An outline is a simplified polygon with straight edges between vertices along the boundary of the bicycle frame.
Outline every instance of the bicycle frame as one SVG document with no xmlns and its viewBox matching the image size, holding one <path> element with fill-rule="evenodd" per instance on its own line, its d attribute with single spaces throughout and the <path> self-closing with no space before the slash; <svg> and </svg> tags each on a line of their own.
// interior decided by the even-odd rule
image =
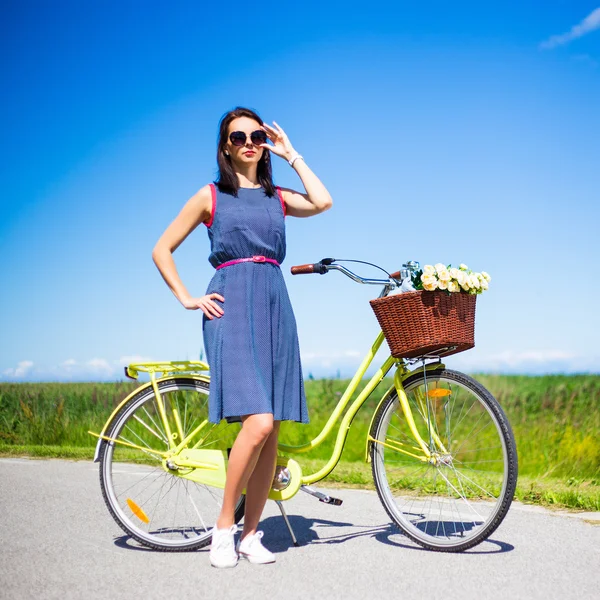
<svg viewBox="0 0 600 600">
<path fill-rule="evenodd" d="M 395 443 L 385 443 L 371 438 L 372 420 L 368 432 L 365 449 L 365 461 L 369 461 L 368 450 L 371 443 L 376 442 L 424 461 L 428 461 L 431 456 L 428 445 L 419 434 L 403 386 L 404 379 L 417 372 L 445 368 L 441 362 L 426 364 L 416 370 L 409 370 L 405 361 L 389 355 L 348 409 L 349 404 L 365 374 L 384 341 L 384 334 L 380 332 L 320 433 L 312 441 L 300 446 L 278 445 L 278 450 L 293 455 L 307 452 L 319 446 L 332 432 L 341 416 L 345 412 L 338 430 L 332 455 L 324 466 L 314 473 L 303 475 L 297 462 L 285 456 L 279 456 L 278 463 L 291 469 L 296 476 L 296 483 L 287 491 L 272 492 L 269 497 L 285 500 L 293 496 L 300 486 L 320 481 L 333 471 L 341 456 L 349 430 L 355 415 L 393 366 L 397 368 L 394 378 L 394 384 L 384 395 L 373 416 L 379 407 L 394 391 L 398 394 L 401 406 L 415 440 L 423 454 L 418 455 L 400 447 Z M 179 476 L 223 488 L 225 481 L 227 456 L 225 451 L 198 449 L 204 438 L 195 439 L 209 423 L 206 419 L 185 437 L 176 407 L 171 407 L 175 423 L 168 423 L 158 382 L 175 375 L 180 378 L 209 382 L 210 378 L 201 372 L 208 370 L 208 365 L 200 361 L 176 361 L 174 362 L 142 363 L 129 365 L 126 369 L 127 376 L 136 380 L 140 370 L 150 374 L 150 381 L 135 390 L 117 406 L 105 424 L 100 434 L 88 432 L 99 439 L 93 461 L 98 462 L 102 442 L 110 442 L 147 452 L 147 448 L 108 437 L 106 433 L 121 408 L 134 396 L 147 387 L 153 388 L 159 414 L 168 438 L 169 450 L 164 452 L 153 449 L 153 453 L 161 457 L 165 469 L 167 460 L 173 459 L 178 467 L 199 470 Z M 194 441 L 194 445 L 188 449 L 189 444 Z"/>
<path fill-rule="evenodd" d="M 406 398 L 402 382 L 408 375 L 417 371 L 410 371 L 403 359 L 396 358 L 390 355 L 372 377 L 362 391 L 348 409 L 341 422 L 332 455 L 326 464 L 317 472 L 302 476 L 301 484 L 311 484 L 321 480 L 333 471 L 340 459 L 351 424 L 358 411 L 394 365 L 397 369 L 394 379 L 394 386 L 387 391 L 380 404 L 395 390 L 404 400 L 401 405 L 416 441 L 423 450 L 424 456 L 418 458 L 428 460 L 430 454 L 426 443 L 421 437 L 415 426 L 411 409 Z M 367 355 L 362 362 L 321 432 L 313 440 L 301 446 L 290 446 L 283 444 L 278 444 L 278 449 L 286 453 L 297 454 L 310 451 L 320 445 L 329 435 L 332 431 L 339 418 L 346 409 L 351 399 L 384 340 L 383 332 L 380 332 Z M 368 447 L 371 442 L 375 441 L 370 435 L 372 420 L 366 442 L 366 458 L 368 462 Z M 424 365 L 426 370 L 445 368 L 441 363 Z"/>
</svg>

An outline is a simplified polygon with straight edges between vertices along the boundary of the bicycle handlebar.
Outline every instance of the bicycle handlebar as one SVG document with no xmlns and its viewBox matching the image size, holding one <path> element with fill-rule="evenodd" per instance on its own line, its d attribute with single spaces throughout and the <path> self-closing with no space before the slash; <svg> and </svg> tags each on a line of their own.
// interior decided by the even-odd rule
<svg viewBox="0 0 600 600">
<path fill-rule="evenodd" d="M 387 279 L 376 279 L 364 278 L 354 273 L 345 267 L 334 263 L 337 259 L 329 258 L 325 258 L 317 263 L 291 266 L 291 275 L 308 274 L 315 274 L 313 273 L 325 274 L 331 270 L 338 270 L 353 280 L 359 283 L 385 286 L 382 295 L 386 295 L 393 289 L 401 286 L 404 279 L 411 276 L 419 267 L 419 263 L 410 261 L 403 265 L 403 269 L 390 274 Z"/>
<path fill-rule="evenodd" d="M 317 273 L 321 274 L 325 274 L 327 271 L 322 268 L 326 266 L 320 263 L 308 264 L 293 266 L 291 268 L 291 275 L 308 274 Z"/>
</svg>

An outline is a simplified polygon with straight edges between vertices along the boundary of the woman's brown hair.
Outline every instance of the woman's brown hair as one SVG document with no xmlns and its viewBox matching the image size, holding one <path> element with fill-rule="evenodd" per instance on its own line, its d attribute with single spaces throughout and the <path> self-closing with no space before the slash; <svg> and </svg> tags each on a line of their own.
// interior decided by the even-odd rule
<svg viewBox="0 0 600 600">
<path fill-rule="evenodd" d="M 228 128 L 232 120 L 241 117 L 246 117 L 254 120 L 261 125 L 263 125 L 263 121 L 256 112 L 250 109 L 242 107 L 236 107 L 236 108 L 224 114 L 219 123 L 219 133 L 217 153 L 217 161 L 219 173 L 218 178 L 215 182 L 220 191 L 237 196 L 239 188 L 239 181 L 232 166 L 230 157 L 226 156 L 224 151 L 228 138 Z M 266 195 L 272 197 L 277 193 L 272 178 L 272 173 L 270 157 L 270 151 L 265 148 L 257 166 L 257 177 L 259 182 L 265 190 Z"/>
</svg>

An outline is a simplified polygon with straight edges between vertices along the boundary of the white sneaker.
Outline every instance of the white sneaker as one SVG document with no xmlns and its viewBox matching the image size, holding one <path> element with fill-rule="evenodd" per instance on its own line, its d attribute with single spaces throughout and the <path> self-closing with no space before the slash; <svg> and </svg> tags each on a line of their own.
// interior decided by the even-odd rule
<svg viewBox="0 0 600 600">
<path fill-rule="evenodd" d="M 245 558 L 251 563 L 258 564 L 272 563 L 276 560 L 275 555 L 264 547 L 261 542 L 264 532 L 262 531 L 257 531 L 256 533 L 248 535 L 237 542 L 236 549 L 239 553 L 239 556 Z"/>
<path fill-rule="evenodd" d="M 215 526 L 213 530 L 210 552 L 209 554 L 211 565 L 218 568 L 234 567 L 238 561 L 238 554 L 234 545 L 234 536 L 238 529 L 235 523 L 230 528 L 219 529 Z"/>
</svg>

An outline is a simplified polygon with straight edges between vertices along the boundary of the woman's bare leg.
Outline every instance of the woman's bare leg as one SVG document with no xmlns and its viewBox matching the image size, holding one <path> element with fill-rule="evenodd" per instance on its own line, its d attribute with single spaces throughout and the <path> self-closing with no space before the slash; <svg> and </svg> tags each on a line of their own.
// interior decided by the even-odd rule
<svg viewBox="0 0 600 600">
<path fill-rule="evenodd" d="M 273 415 L 269 413 L 242 416 L 242 428 L 234 443 L 230 453 L 228 464 L 222 509 L 215 526 L 220 529 L 229 527 L 234 524 L 234 517 L 235 507 L 243 489 L 248 486 L 248 481 L 258 461 L 261 450 L 273 431 Z"/>
<path fill-rule="evenodd" d="M 274 421 L 273 430 L 262 447 L 258 459 L 246 486 L 246 501 L 243 532 L 241 536 L 242 540 L 247 535 L 254 533 L 256 530 L 271 488 L 276 466 L 277 449 L 280 421 Z"/>
</svg>

